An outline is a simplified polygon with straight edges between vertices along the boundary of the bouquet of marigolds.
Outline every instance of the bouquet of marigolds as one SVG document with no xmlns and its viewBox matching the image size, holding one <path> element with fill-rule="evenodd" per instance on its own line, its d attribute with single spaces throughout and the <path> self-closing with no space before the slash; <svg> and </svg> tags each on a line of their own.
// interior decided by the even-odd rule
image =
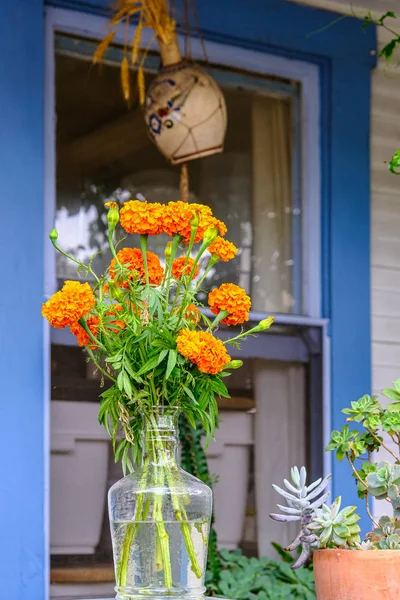
<svg viewBox="0 0 400 600">
<path fill-rule="evenodd" d="M 269 318 L 223 342 L 214 335 L 220 325 L 237 326 L 247 322 L 251 303 L 249 296 L 237 285 L 225 283 L 208 293 L 208 311 L 202 311 L 197 298 L 207 275 L 218 261 L 230 261 L 237 253 L 237 248 L 224 237 L 227 230 L 225 224 L 214 217 L 210 207 L 178 201 L 164 205 L 131 199 L 120 208 L 116 202 L 107 203 L 108 242 L 113 258 L 105 273 L 98 275 L 92 269 L 91 263 L 86 265 L 63 251 L 58 244 L 58 234 L 54 229 L 49 235 L 54 247 L 77 264 L 91 282 L 69 281 L 42 306 L 42 314 L 54 328 L 69 327 L 79 345 L 84 347 L 95 367 L 110 384 L 101 395 L 99 419 L 112 437 L 116 460 L 121 460 L 124 471 L 132 471 L 141 460 L 142 468 L 124 479 L 131 481 L 139 473 L 131 513 L 110 514 L 116 528 L 113 532 L 117 587 L 126 597 L 143 584 L 143 572 L 137 581 L 137 567 L 130 571 L 130 561 L 137 565 L 134 547 L 140 547 L 139 538 L 149 547 L 154 538 L 154 573 L 150 576 L 148 589 L 155 585 L 167 590 L 176 587 L 171 546 L 174 534 L 167 531 L 170 518 L 179 523 L 191 568 L 191 576 L 204 580 L 204 566 L 199 559 L 195 536 L 199 534 L 206 545 L 207 531 L 192 527 L 189 515 L 191 509 L 190 490 L 183 471 L 178 469 L 174 456 L 174 420 L 177 413 L 183 413 L 194 428 L 200 421 L 209 437 L 214 435 L 218 412 L 216 396 L 230 397 L 223 381 L 231 369 L 241 367 L 241 361 L 231 359 L 227 349 L 230 344 L 237 346 L 244 337 L 269 329 L 273 319 Z M 164 233 L 171 238 L 166 245 L 164 265 L 155 253 L 148 250 L 148 238 Z M 119 248 L 115 239 L 118 222 L 127 235 L 139 234 L 140 246 Z M 113 510 L 120 504 L 126 508 L 126 486 L 121 484 L 113 493 Z M 207 251 L 209 259 L 201 274 L 199 261 Z M 150 518 L 155 530 L 151 533 L 145 528 Z M 168 499 L 158 490 L 168 488 Z"/>
</svg>

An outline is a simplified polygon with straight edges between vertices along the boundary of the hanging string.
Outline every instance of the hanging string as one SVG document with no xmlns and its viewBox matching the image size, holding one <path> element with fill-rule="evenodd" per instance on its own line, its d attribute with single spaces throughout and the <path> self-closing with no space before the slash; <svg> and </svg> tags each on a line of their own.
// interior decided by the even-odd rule
<svg viewBox="0 0 400 600">
<path fill-rule="evenodd" d="M 201 33 L 201 29 L 200 22 L 197 9 L 195 0 L 190 0 L 193 14 L 195 19 L 197 35 L 199 39 L 201 44 L 205 62 L 209 62 L 205 44 L 203 37 Z"/>
<path fill-rule="evenodd" d="M 184 5 L 184 46 L 185 58 L 192 60 L 191 38 L 190 35 L 190 22 L 189 9 L 188 0 L 185 0 Z"/>
<path fill-rule="evenodd" d="M 189 202 L 189 180 L 188 167 L 187 163 L 183 163 L 181 167 L 180 186 L 180 190 L 181 200 L 184 202 Z"/>
</svg>

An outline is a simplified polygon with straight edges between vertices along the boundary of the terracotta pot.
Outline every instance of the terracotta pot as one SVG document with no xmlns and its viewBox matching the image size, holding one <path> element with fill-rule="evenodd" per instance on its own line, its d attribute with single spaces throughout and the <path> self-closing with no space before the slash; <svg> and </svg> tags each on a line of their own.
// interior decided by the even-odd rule
<svg viewBox="0 0 400 600">
<path fill-rule="evenodd" d="M 216 153 L 222 152 L 227 123 L 227 115 L 226 106 L 223 94 L 213 78 L 197 65 L 183 61 L 163 68 L 150 85 L 146 98 L 145 119 L 151 139 L 168 160 L 173 164 L 181 163 Z"/>
<path fill-rule="evenodd" d="M 318 600 L 398 600 L 400 596 L 400 550 L 381 550 L 319 550 L 314 553 L 314 566 L 317 596 Z"/>
</svg>

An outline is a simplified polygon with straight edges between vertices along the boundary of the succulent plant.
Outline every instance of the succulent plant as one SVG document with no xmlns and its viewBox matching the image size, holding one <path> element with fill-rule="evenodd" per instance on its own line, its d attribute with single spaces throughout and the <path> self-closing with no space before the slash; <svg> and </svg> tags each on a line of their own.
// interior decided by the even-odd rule
<svg viewBox="0 0 400 600">
<path fill-rule="evenodd" d="M 319 546 L 319 541 L 317 535 L 311 531 L 310 525 L 313 521 L 315 510 L 324 504 L 325 500 L 329 497 L 330 491 L 323 493 L 331 478 L 330 474 L 323 479 L 319 479 L 308 486 L 306 485 L 307 475 L 305 467 L 300 468 L 294 467 L 291 470 L 291 477 L 292 483 L 285 479 L 284 482 L 285 490 L 273 484 L 274 490 L 282 496 L 286 502 L 286 506 L 281 505 L 277 505 L 283 514 L 271 514 L 270 516 L 273 520 L 281 522 L 287 522 L 300 521 L 301 530 L 295 539 L 286 549 L 292 551 L 301 546 L 301 553 L 298 559 L 291 568 L 296 569 L 305 564 L 309 561 L 313 548 Z"/>
<path fill-rule="evenodd" d="M 366 477 L 365 481 L 368 488 L 368 493 L 377 498 L 378 499 L 384 499 L 388 497 L 390 501 L 394 502 L 399 498 L 400 472 L 400 465 L 396 464 L 392 464 L 386 461 L 382 461 L 374 465 L 374 471 L 369 473 Z"/>
<path fill-rule="evenodd" d="M 314 510 L 313 522 L 307 527 L 315 533 L 319 541 L 319 547 L 323 548 L 334 547 L 350 547 L 355 546 L 361 542 L 359 534 L 360 530 L 358 523 L 360 518 L 355 512 L 358 507 L 352 506 L 348 506 L 340 510 L 341 504 L 341 497 L 337 497 L 331 506 L 324 505 L 320 508 Z"/>
<path fill-rule="evenodd" d="M 371 533 L 367 534 L 366 539 L 372 549 L 381 549 L 400 550 L 400 519 L 383 516 L 379 521 L 379 527 L 376 527 Z"/>
</svg>

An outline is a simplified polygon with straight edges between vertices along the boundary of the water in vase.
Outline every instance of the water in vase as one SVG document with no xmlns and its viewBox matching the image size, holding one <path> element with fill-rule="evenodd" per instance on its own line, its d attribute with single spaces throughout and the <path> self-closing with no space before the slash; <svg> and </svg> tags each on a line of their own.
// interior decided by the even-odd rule
<svg viewBox="0 0 400 600">
<path fill-rule="evenodd" d="M 184 521 L 167 521 L 160 523 L 153 521 L 112 521 L 111 525 L 116 574 L 116 580 L 121 584 L 116 588 L 119 594 L 116 598 L 126 599 L 146 596 L 184 596 L 192 598 L 201 597 L 204 593 L 204 578 L 206 567 L 207 547 L 210 524 L 204 520 Z M 190 548 L 193 555 L 189 556 L 187 540 L 189 535 L 191 540 Z"/>
</svg>

